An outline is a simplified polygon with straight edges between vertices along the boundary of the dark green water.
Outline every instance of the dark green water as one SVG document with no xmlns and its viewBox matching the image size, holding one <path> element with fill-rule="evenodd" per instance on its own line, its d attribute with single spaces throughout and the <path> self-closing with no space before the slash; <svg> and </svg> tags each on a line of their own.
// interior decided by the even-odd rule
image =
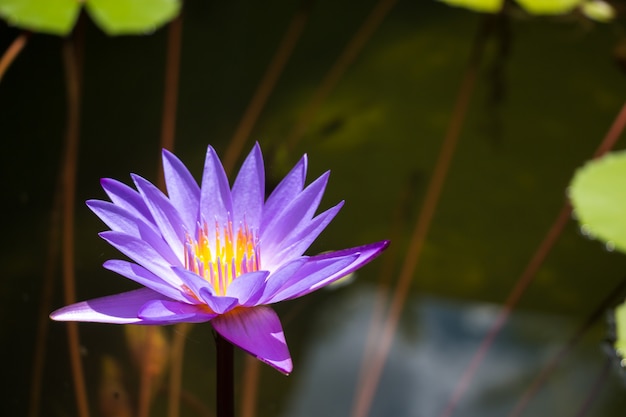
<svg viewBox="0 0 626 417">
<path fill-rule="evenodd" d="M 411 288 L 396 338 L 369 415 L 438 416 L 498 311 L 560 210 L 574 170 L 592 155 L 623 103 L 626 81 L 612 54 L 621 37 L 623 21 L 601 26 L 578 17 L 538 18 L 518 16 L 508 19 L 509 36 L 489 39 L 457 149 Z M 395 283 L 451 116 L 476 31 L 484 24 L 481 16 L 431 1 L 399 2 L 351 65 L 292 150 L 284 142 L 320 82 L 376 2 L 368 1 L 348 6 L 322 0 L 314 3 L 309 22 L 251 137 L 263 146 L 270 184 L 275 184 L 305 151 L 309 156 L 309 180 L 329 169 L 332 173 L 323 208 L 345 198 L 345 208 L 311 249 L 312 254 L 391 237 L 393 223 L 402 229 L 387 254 L 395 265 L 391 279 Z M 2 326 L 7 415 L 26 415 L 39 302 L 56 180 L 61 162 L 65 117 L 64 83 L 59 38 L 35 36 L 0 84 L 0 106 L 3 237 L 0 241 Z M 105 227 L 83 204 L 84 199 L 105 197 L 97 181 L 104 176 L 128 181 L 130 171 L 155 180 L 158 160 L 166 33 L 162 29 L 148 36 L 108 38 L 88 24 L 85 44 L 84 83 L 76 210 L 76 271 L 78 298 L 85 299 L 132 288 L 130 283 L 100 268 L 103 261 L 119 255 L 96 236 Z M 296 7 L 288 2 L 190 2 L 186 3 L 175 152 L 198 175 L 209 143 L 222 155 Z M 583 237 L 571 220 L 470 385 L 455 416 L 506 416 L 537 373 L 624 277 L 625 257 Z M 360 271 L 354 284 L 279 306 L 296 369 L 288 379 L 263 366 L 259 402 L 259 416 L 344 416 L 350 413 L 382 258 Z M 547 381 L 524 415 L 576 416 L 604 365 L 604 322 L 598 321 Z M 51 322 L 42 403 L 44 416 L 76 416 L 63 324 Z M 214 351 L 209 324 L 196 327 L 188 337 L 184 388 L 213 408 Z M 120 327 L 86 324 L 80 327 L 93 413 L 97 415 L 96 395 L 101 355 L 110 354 L 129 365 Z M 622 377 L 616 368 L 607 375 L 587 416 L 622 416 L 625 404 Z M 17 32 L 2 25 L 0 45 L 4 51 Z M 60 276 L 52 308 L 62 305 Z M 507 55 L 497 53 L 500 41 L 509 46 Z M 154 416 L 166 415 L 155 405 Z"/>
</svg>

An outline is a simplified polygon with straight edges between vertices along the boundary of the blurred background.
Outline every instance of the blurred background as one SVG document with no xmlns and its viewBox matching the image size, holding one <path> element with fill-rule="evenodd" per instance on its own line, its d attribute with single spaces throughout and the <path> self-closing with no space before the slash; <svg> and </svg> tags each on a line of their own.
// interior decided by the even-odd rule
<svg viewBox="0 0 626 417">
<path fill-rule="evenodd" d="M 624 297 L 625 257 L 601 243 L 587 238 L 566 208 L 568 184 L 577 168 L 592 157 L 624 104 L 626 56 L 624 4 L 614 3 L 615 17 L 607 24 L 587 17 L 579 8 L 553 15 L 537 15 L 510 1 L 497 13 L 485 14 L 432 0 L 339 2 L 327 1 L 186 1 L 174 24 L 180 29 L 179 60 L 171 57 L 172 27 L 158 27 L 141 36 L 108 36 L 84 14 L 69 38 L 33 33 L 0 82 L 2 214 L 0 299 L 4 392 L 0 408 L 6 416 L 78 416 L 65 323 L 47 322 L 49 312 L 65 304 L 62 272 L 65 176 L 70 163 L 75 170 L 73 266 L 77 301 L 135 288 L 133 283 L 100 267 L 105 260 L 121 256 L 96 235 L 106 227 L 85 207 L 84 200 L 105 197 L 98 180 L 107 176 L 130 183 L 130 172 L 158 182 L 164 120 L 175 121 L 172 149 L 199 179 L 208 143 L 216 149 L 232 174 L 256 140 L 262 145 L 270 190 L 305 152 L 309 157 L 309 180 L 328 170 L 332 172 L 322 209 L 346 199 L 346 206 L 308 252 L 312 254 L 391 238 L 391 249 L 343 284 L 277 306 L 294 361 L 294 373 L 287 377 L 236 352 L 237 415 L 246 416 L 583 416 L 624 416 L 624 374 L 611 347 L 610 308 Z M 80 353 L 91 415 L 107 417 L 140 415 L 141 380 L 135 336 L 121 326 L 79 323 Z M 159 376 L 153 381 L 149 416 L 168 415 L 169 367 L 173 341 L 181 334 L 184 345 L 180 416 L 210 416 L 215 408 L 215 350 L 209 323 L 182 329 L 169 327 L 158 330 Z M 258 109 L 258 118 L 241 122 L 260 86 L 267 90 L 267 98 Z M 22 31 L 0 21 L 0 50 L 5 51 Z M 166 75 L 171 64 L 180 64 L 174 98 L 167 98 Z M 76 159 L 66 156 L 72 120 L 79 121 Z M 73 120 L 67 86 L 79 85 L 78 117 Z M 75 49 L 75 72 L 69 71 L 63 57 L 69 41 Z M 274 84 L 265 75 L 271 65 L 278 69 Z M 276 52 L 282 50 L 284 66 L 276 64 Z"/>
</svg>

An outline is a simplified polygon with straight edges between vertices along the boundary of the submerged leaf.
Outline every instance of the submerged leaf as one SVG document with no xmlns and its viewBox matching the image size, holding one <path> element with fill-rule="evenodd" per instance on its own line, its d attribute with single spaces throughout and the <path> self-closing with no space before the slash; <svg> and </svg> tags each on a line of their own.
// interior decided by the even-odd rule
<svg viewBox="0 0 626 417">
<path fill-rule="evenodd" d="M 614 248 L 626 253 L 626 151 L 609 153 L 604 157 L 590 162 L 578 170 L 570 186 L 570 197 L 577 217 L 581 225 L 582 230 L 587 234 L 605 241 L 608 248 Z"/>
</svg>

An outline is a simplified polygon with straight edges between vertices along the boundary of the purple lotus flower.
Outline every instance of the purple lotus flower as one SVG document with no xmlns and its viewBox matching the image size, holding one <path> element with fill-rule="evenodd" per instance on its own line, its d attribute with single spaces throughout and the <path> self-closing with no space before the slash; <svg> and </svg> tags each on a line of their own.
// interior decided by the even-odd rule
<svg viewBox="0 0 626 417">
<path fill-rule="evenodd" d="M 331 283 L 369 262 L 389 245 L 386 241 L 314 256 L 303 256 L 304 252 L 340 210 L 343 202 L 314 217 L 329 176 L 328 171 L 304 189 L 307 161 L 305 155 L 264 202 L 264 169 L 261 151 L 258 143 L 245 160 L 231 190 L 224 170 L 213 148 L 208 146 L 201 188 L 180 160 L 168 151 L 163 150 L 163 163 L 168 197 L 141 176 L 131 175 L 137 191 L 115 180 L 103 179 L 101 184 L 111 201 L 90 200 L 86 204 L 112 229 L 99 235 L 133 261 L 109 260 L 103 266 L 140 284 L 145 288 L 68 305 L 52 313 L 53 320 L 160 325 L 184 322 L 211 322 L 215 330 L 227 340 L 284 373 L 291 373 L 292 363 L 279 318 L 269 304 L 302 296 Z"/>
</svg>

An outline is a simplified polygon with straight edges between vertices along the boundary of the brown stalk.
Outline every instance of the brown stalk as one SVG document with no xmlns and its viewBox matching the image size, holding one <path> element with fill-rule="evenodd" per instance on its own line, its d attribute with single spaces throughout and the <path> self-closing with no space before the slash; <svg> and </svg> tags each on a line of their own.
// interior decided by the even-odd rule
<svg viewBox="0 0 626 417">
<path fill-rule="evenodd" d="M 575 417 L 583 417 L 587 415 L 593 404 L 597 398 L 601 388 L 606 383 L 607 377 L 611 368 L 611 358 L 607 358 L 604 365 L 594 383 L 591 391 L 578 411 Z"/>
<path fill-rule="evenodd" d="M 169 23 L 168 28 L 165 74 L 160 147 L 172 151 L 174 147 L 175 140 L 177 109 L 182 39 L 183 17 L 182 9 L 178 16 Z M 172 343 L 168 395 L 169 399 L 168 406 L 168 417 L 178 417 L 180 410 L 180 402 L 184 348 L 187 334 L 190 329 L 190 324 L 175 325 L 174 338 Z M 141 368 L 138 408 L 138 417 L 149 417 L 155 375 L 151 374 L 149 365 L 146 361 Z M 155 348 L 151 343 L 156 329 L 149 327 L 145 340 L 145 358 L 151 357 L 150 350 Z M 165 191 L 165 182 L 163 168 L 159 165 L 159 170 L 157 184 L 161 189 Z"/>
<path fill-rule="evenodd" d="M 256 417 L 256 408 L 258 393 L 258 383 L 260 376 L 260 361 L 250 355 L 246 355 L 245 360 L 243 380 L 241 417 Z"/>
<path fill-rule="evenodd" d="M 66 77 L 67 99 L 67 125 L 65 151 L 63 169 L 63 194 L 62 263 L 64 290 L 64 302 L 69 305 L 76 301 L 74 261 L 74 211 L 80 118 L 80 99 L 81 83 L 79 70 L 80 66 L 80 53 L 75 46 L 73 38 L 71 37 L 63 42 L 63 59 Z M 89 417 L 89 408 L 80 353 L 80 347 L 78 327 L 77 322 L 68 322 L 67 325 L 70 360 L 74 383 L 78 413 L 79 417 Z"/>
<path fill-rule="evenodd" d="M 313 119 L 322 103 L 334 88 L 349 66 L 354 60 L 372 35 L 382 22 L 385 17 L 395 4 L 396 0 L 380 0 L 372 10 L 362 25 L 357 31 L 327 74 L 317 89 L 308 105 L 290 133 L 286 138 L 286 142 L 288 150 L 292 150 L 300 139 Z"/>
<path fill-rule="evenodd" d="M 384 319 L 377 319 L 383 321 L 381 332 L 378 336 L 378 345 L 372 357 L 364 360 L 367 366 L 360 381 L 351 415 L 355 417 L 363 417 L 368 414 L 385 362 L 390 350 L 399 320 L 413 276 L 420 258 L 424 242 L 434 215 L 456 146 L 474 88 L 485 42 L 485 34 L 481 28 L 476 38 L 456 101 L 451 119 L 426 194 L 424 204 L 417 220 L 397 284 L 390 303 L 389 311 Z"/>
<path fill-rule="evenodd" d="M 368 377 L 367 375 L 369 371 L 368 361 L 374 356 L 378 346 L 379 336 L 383 330 L 383 321 L 391 286 L 391 280 L 397 259 L 397 246 L 391 245 L 384 257 L 379 275 L 378 284 L 374 297 L 371 316 L 371 321 L 368 327 L 368 333 L 363 354 L 363 358 L 357 383 L 356 392 L 359 393 L 363 386 L 364 382 Z M 390 241 L 395 242 L 400 241 L 402 233 L 404 232 L 404 211 L 410 196 L 411 184 L 407 184 L 400 197 L 392 216 L 392 225 L 390 235 Z"/>
<path fill-rule="evenodd" d="M 31 33 L 25 31 L 18 35 L 15 39 L 7 49 L 0 59 L 0 83 L 2 80 L 4 75 L 13 62 L 25 46 L 27 42 L 31 35 Z"/>
<path fill-rule="evenodd" d="M 294 48 L 302 33 L 308 19 L 312 5 L 315 0 L 303 0 L 295 14 L 292 18 L 280 44 L 273 57 L 236 129 L 234 134 L 230 141 L 223 160 L 223 164 L 226 172 L 232 171 L 239 156 L 271 93 L 285 66 L 292 54 Z"/>
<path fill-rule="evenodd" d="M 540 267 L 560 236 L 571 215 L 572 208 L 567 200 L 561 209 L 552 225 L 510 293 L 505 302 L 496 320 L 482 342 L 459 381 L 452 395 L 440 417 L 450 417 L 460 399 L 467 389 L 473 377 L 498 333 L 506 322 L 510 314 L 529 285 L 532 281 Z M 593 158 L 597 158 L 612 149 L 626 126 L 626 102 L 621 109 L 604 139 L 594 153 Z"/>
<path fill-rule="evenodd" d="M 182 323 L 174 326 L 173 339 L 171 353 L 171 362 L 168 393 L 169 400 L 167 417 L 178 417 L 180 413 L 180 406 L 182 387 L 182 371 L 185 345 L 187 336 L 192 327 L 192 323 Z"/>
<path fill-rule="evenodd" d="M 43 371 L 47 349 L 47 338 L 50 320 L 49 315 L 51 310 L 53 293 L 55 280 L 55 273 L 59 260 L 59 248 L 62 199 L 61 173 L 59 173 L 58 182 L 50 215 L 50 225 L 45 265 L 43 273 L 43 281 L 42 292 L 40 297 L 37 333 L 34 354 L 33 353 L 30 397 L 29 404 L 29 417 L 38 417 L 40 413 L 40 406 L 42 386 Z"/>
</svg>

